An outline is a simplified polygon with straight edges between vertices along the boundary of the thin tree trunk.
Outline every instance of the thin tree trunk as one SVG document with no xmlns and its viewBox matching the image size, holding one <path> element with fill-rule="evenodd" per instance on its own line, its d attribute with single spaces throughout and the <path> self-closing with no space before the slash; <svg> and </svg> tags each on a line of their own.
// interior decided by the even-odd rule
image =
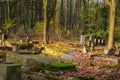
<svg viewBox="0 0 120 80">
<path fill-rule="evenodd" d="M 47 36 L 47 31 L 48 23 L 47 10 L 47 0 L 44 0 L 44 26 L 43 39 L 43 43 L 46 45 L 48 43 Z"/>
</svg>

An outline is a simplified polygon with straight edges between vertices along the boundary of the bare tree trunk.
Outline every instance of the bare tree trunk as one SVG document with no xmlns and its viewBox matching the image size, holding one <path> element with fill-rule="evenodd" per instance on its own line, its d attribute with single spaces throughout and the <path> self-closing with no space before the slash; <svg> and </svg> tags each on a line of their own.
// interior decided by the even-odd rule
<svg viewBox="0 0 120 80">
<path fill-rule="evenodd" d="M 43 39 L 43 43 L 46 45 L 48 43 L 47 34 L 48 20 L 47 13 L 47 0 L 44 0 L 44 28 Z"/>
<path fill-rule="evenodd" d="M 108 52 L 109 55 L 111 53 L 111 49 L 112 51 L 114 47 L 114 34 L 115 24 L 115 20 L 116 6 L 116 0 L 110 0 L 112 1 L 106 0 L 109 2 L 107 2 L 110 7 L 110 11 L 109 20 L 109 31 L 108 44 L 108 50 L 109 54 Z"/>
</svg>

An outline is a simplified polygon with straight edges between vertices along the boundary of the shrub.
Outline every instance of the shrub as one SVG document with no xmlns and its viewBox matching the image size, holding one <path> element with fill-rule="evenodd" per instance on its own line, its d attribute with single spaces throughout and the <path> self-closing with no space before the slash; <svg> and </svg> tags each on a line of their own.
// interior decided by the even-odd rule
<svg viewBox="0 0 120 80">
<path fill-rule="evenodd" d="M 18 44 L 19 48 L 23 50 L 27 49 L 27 50 L 31 49 L 34 45 L 31 43 L 25 43 L 23 44 Z"/>
<path fill-rule="evenodd" d="M 11 52 L 12 48 L 13 47 L 2 46 L 0 46 L 0 50 L 10 50 Z"/>
</svg>

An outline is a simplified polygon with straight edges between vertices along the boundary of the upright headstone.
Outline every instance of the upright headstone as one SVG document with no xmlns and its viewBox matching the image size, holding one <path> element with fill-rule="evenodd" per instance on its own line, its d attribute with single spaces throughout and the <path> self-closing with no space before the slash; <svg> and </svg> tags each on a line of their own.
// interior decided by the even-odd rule
<svg viewBox="0 0 120 80">
<path fill-rule="evenodd" d="M 101 41 L 102 46 L 103 45 L 105 45 L 105 40 L 103 38 Z"/>
<path fill-rule="evenodd" d="M 87 53 L 86 47 L 83 47 L 83 49 L 82 53 Z"/>
<path fill-rule="evenodd" d="M 90 50 L 93 51 L 94 49 L 94 44 L 95 43 L 91 42 Z"/>
<path fill-rule="evenodd" d="M 0 80 L 21 80 L 21 65 L 17 64 L 7 63 L 1 63 L 0 66 Z"/>
<path fill-rule="evenodd" d="M 81 43 L 84 43 L 85 41 L 85 36 L 83 35 L 81 35 L 80 40 Z"/>
<path fill-rule="evenodd" d="M 97 43 L 97 38 L 95 38 L 94 40 L 94 44 L 96 47 Z"/>
<path fill-rule="evenodd" d="M 26 38 L 26 43 L 29 42 L 30 42 L 30 37 L 28 35 Z"/>
<path fill-rule="evenodd" d="M 21 38 L 20 42 L 22 45 L 23 42 Z"/>
<path fill-rule="evenodd" d="M 17 45 L 13 45 L 12 47 L 12 51 L 18 51 L 19 50 Z"/>
<path fill-rule="evenodd" d="M 89 39 L 89 48 L 92 52 L 94 49 L 94 36 L 91 35 Z"/>
<path fill-rule="evenodd" d="M 101 43 L 101 39 L 98 39 L 98 45 L 102 44 Z"/>
<path fill-rule="evenodd" d="M 89 41 L 93 41 L 92 42 L 94 41 L 94 37 L 92 35 L 89 37 Z"/>
<path fill-rule="evenodd" d="M 17 40 L 17 35 L 14 35 L 14 40 Z"/>
</svg>

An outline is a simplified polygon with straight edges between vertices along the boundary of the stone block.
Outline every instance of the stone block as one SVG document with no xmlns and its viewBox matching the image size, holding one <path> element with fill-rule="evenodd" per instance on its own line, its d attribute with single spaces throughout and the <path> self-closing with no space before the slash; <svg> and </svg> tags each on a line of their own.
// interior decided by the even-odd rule
<svg viewBox="0 0 120 80">
<path fill-rule="evenodd" d="M 38 56 L 40 55 L 29 54 L 25 54 L 11 53 L 7 53 L 6 57 L 6 61 L 8 61 L 18 63 L 22 65 L 22 67 L 26 67 L 30 68 L 34 67 L 37 63 L 42 63 L 47 64 L 51 62 L 55 62 L 56 60 L 44 57 Z"/>
<path fill-rule="evenodd" d="M 6 63 L 1 63 L 0 66 L 0 80 L 21 80 L 21 65 L 20 64 Z"/>
<path fill-rule="evenodd" d="M 79 58 L 68 54 L 62 54 L 61 58 L 67 61 L 71 61 L 80 62 L 82 59 Z"/>
</svg>

